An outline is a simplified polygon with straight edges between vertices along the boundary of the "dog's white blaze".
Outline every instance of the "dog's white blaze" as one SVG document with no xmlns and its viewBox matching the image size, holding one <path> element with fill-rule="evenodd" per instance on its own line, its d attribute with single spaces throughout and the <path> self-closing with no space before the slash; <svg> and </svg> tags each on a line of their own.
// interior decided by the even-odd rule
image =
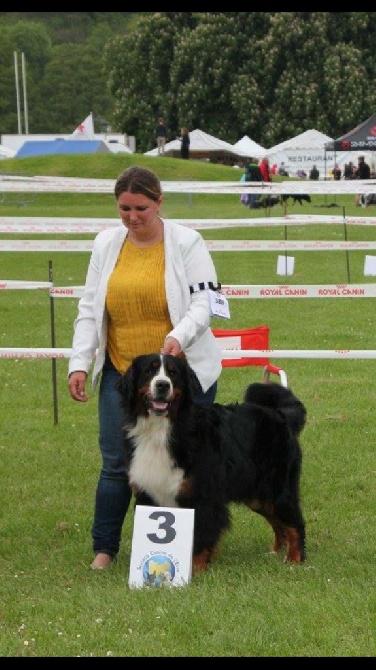
<svg viewBox="0 0 376 670">
<path fill-rule="evenodd" d="M 140 417 L 137 422 L 136 426 L 129 430 L 129 435 L 133 440 L 136 447 L 133 456 L 129 472 L 130 483 L 149 494 L 156 502 L 157 506 L 177 507 L 176 496 L 184 474 L 182 469 L 175 466 L 167 448 L 170 432 L 170 424 L 166 417 L 150 416 L 148 418 Z"/>
<path fill-rule="evenodd" d="M 160 356 L 161 365 L 159 370 L 155 377 L 151 380 L 150 385 L 150 393 L 153 398 L 157 394 L 156 390 L 156 386 L 157 382 L 162 381 L 169 383 L 169 392 L 166 396 L 166 400 L 170 400 L 173 390 L 172 383 L 166 372 L 163 361 L 163 355 Z"/>
</svg>

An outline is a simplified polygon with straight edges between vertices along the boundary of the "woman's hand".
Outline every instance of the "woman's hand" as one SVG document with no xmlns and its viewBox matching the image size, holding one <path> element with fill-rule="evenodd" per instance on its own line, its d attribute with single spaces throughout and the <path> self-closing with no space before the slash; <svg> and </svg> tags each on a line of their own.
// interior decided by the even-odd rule
<svg viewBox="0 0 376 670">
<path fill-rule="evenodd" d="M 88 398 L 85 392 L 85 390 L 87 375 L 84 371 L 75 371 L 70 374 L 68 381 L 68 385 L 70 394 L 73 399 L 80 402 L 87 402 Z"/>
<path fill-rule="evenodd" d="M 163 348 L 161 349 L 161 353 L 164 354 L 169 354 L 174 356 L 178 356 L 181 352 L 181 346 L 178 340 L 173 337 L 167 337 L 165 340 Z"/>
</svg>

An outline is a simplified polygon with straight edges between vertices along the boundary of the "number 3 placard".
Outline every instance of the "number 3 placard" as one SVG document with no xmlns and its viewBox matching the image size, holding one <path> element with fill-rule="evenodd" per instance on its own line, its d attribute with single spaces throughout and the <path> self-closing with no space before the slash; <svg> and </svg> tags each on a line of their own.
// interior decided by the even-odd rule
<svg viewBox="0 0 376 670">
<path fill-rule="evenodd" d="M 135 510 L 129 578 L 129 587 L 134 588 L 146 587 L 155 588 L 166 586 L 184 586 L 190 581 L 192 572 L 192 561 L 194 518 L 194 509 L 188 509 L 156 507 L 137 505 Z"/>
</svg>

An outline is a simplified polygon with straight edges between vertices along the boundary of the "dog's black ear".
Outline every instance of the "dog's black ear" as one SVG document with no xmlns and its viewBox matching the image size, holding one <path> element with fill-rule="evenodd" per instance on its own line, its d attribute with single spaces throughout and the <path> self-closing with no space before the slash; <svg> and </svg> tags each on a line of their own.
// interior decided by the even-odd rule
<svg viewBox="0 0 376 670">
<path fill-rule="evenodd" d="M 197 395 L 203 392 L 203 390 L 199 380 L 196 374 L 192 368 L 187 364 L 188 379 L 188 383 L 191 395 L 192 398 Z"/>
<path fill-rule="evenodd" d="M 119 381 L 117 386 L 121 396 L 121 403 L 125 410 L 129 412 L 132 410 L 132 402 L 135 396 L 135 388 L 134 390 L 135 382 L 135 364 L 133 361 L 132 363 L 121 377 Z"/>
</svg>

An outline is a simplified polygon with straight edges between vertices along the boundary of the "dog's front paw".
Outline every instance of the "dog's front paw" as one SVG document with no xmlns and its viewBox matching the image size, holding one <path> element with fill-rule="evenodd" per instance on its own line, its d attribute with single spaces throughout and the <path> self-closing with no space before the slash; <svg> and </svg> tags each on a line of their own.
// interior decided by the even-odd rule
<svg viewBox="0 0 376 670">
<path fill-rule="evenodd" d="M 194 554 L 192 562 L 193 574 L 198 574 L 196 573 L 204 572 L 207 568 L 209 564 L 211 559 L 212 553 L 209 549 L 205 549 L 198 554 Z"/>
</svg>

